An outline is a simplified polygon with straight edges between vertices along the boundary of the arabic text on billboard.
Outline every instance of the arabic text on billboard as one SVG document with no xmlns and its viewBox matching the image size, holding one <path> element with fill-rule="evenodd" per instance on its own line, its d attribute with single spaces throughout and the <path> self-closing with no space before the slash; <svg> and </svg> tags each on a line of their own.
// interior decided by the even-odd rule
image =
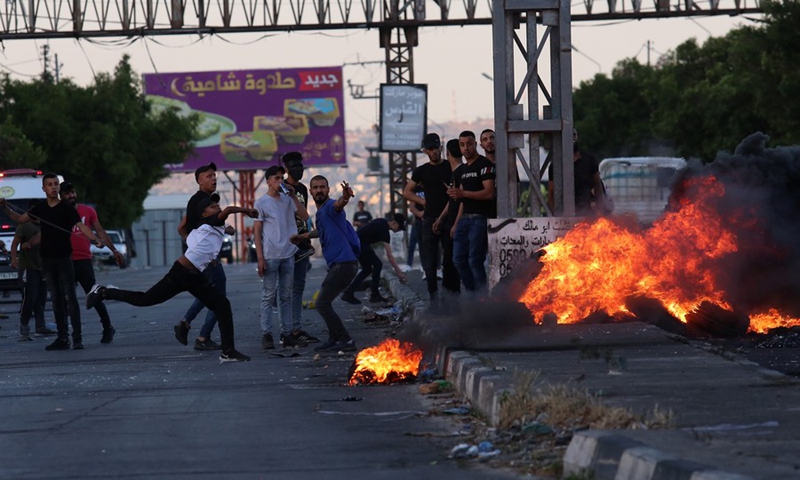
<svg viewBox="0 0 800 480">
<path fill-rule="evenodd" d="M 344 126 L 342 76 L 342 67 L 296 68 L 294 69 L 144 74 L 145 93 L 155 112 L 170 108 L 185 116 L 195 113 L 200 116 L 200 124 L 194 139 L 196 155 L 189 157 L 185 162 L 167 166 L 173 172 L 191 172 L 201 165 L 214 161 L 220 170 L 242 170 L 263 169 L 280 162 L 280 157 L 288 151 L 301 151 L 305 165 L 341 165 L 346 164 Z"/>
<path fill-rule="evenodd" d="M 427 85 L 393 85 L 381 84 L 380 105 L 381 112 L 380 139 L 380 150 L 392 152 L 417 151 L 421 149 L 421 142 L 426 132 L 427 114 Z"/>
</svg>

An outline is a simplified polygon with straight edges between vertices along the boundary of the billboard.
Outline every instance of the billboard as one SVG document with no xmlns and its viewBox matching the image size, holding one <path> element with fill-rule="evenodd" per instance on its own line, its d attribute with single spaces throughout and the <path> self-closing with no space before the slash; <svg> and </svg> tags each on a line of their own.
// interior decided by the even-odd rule
<svg viewBox="0 0 800 480">
<path fill-rule="evenodd" d="M 420 150 L 423 137 L 426 133 L 427 121 L 427 85 L 421 84 L 406 84 L 400 85 L 382 84 L 380 90 L 380 141 L 379 150 L 385 152 L 415 152 Z"/>
<path fill-rule="evenodd" d="M 302 151 L 305 166 L 346 164 L 344 125 L 342 67 L 255 70 L 233 70 L 206 72 L 160 73 L 143 75 L 145 93 L 155 112 L 170 108 L 185 116 L 197 113 L 201 121 L 194 139 L 195 153 L 184 162 L 167 166 L 172 172 L 192 172 L 199 166 L 215 161 L 219 170 L 243 170 L 264 169 L 279 162 L 282 154 L 291 151 Z"/>
</svg>

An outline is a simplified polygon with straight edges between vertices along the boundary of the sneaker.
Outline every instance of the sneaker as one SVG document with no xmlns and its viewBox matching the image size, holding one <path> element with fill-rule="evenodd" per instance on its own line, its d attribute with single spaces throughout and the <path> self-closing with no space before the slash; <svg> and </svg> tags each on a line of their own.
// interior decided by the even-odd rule
<svg viewBox="0 0 800 480">
<path fill-rule="evenodd" d="M 184 321 L 182 321 L 174 327 L 175 337 L 180 343 L 184 345 L 188 345 L 188 333 L 190 329 L 189 324 Z"/>
<path fill-rule="evenodd" d="M 281 334 L 281 343 L 284 348 L 295 347 L 303 347 L 307 346 L 307 342 L 301 340 L 294 334 L 291 333 L 288 335 Z"/>
<path fill-rule="evenodd" d="M 319 343 L 320 341 L 319 339 L 302 330 L 297 330 L 292 334 L 297 338 L 307 343 Z"/>
<path fill-rule="evenodd" d="M 113 326 L 109 326 L 111 327 L 105 328 L 103 330 L 101 341 L 102 344 L 107 344 L 112 343 L 114 336 L 116 332 Z"/>
<path fill-rule="evenodd" d="M 369 302 L 372 303 L 379 303 L 386 302 L 388 299 L 378 294 L 372 293 L 374 294 L 371 294 Z"/>
<path fill-rule="evenodd" d="M 41 329 L 37 329 L 35 333 L 36 336 L 47 336 L 56 334 L 57 332 L 47 327 L 45 327 Z"/>
<path fill-rule="evenodd" d="M 211 338 L 207 338 L 207 339 L 203 341 L 196 339 L 194 346 L 194 349 L 204 351 L 219 350 L 219 345 L 214 342 Z"/>
<path fill-rule="evenodd" d="M 73 339 L 73 343 L 72 346 L 73 350 L 83 350 L 84 348 L 84 344 L 83 344 L 81 339 Z"/>
<path fill-rule="evenodd" d="M 362 302 L 355 297 L 353 293 L 348 292 L 344 292 L 340 297 L 340 299 L 348 303 L 353 304 L 361 304 Z"/>
<path fill-rule="evenodd" d="M 61 350 L 68 350 L 70 347 L 70 343 L 68 339 L 58 337 L 49 345 L 44 348 L 48 351 Z"/>
<path fill-rule="evenodd" d="M 261 344 L 262 350 L 274 349 L 275 348 L 274 341 L 272 334 L 268 333 L 262 336 L 262 339 Z"/>
<path fill-rule="evenodd" d="M 344 341 L 336 342 L 329 340 L 314 349 L 314 351 L 319 352 L 336 352 L 340 351 L 345 352 L 353 352 L 358 351 L 353 340 Z"/>
<path fill-rule="evenodd" d="M 103 300 L 103 296 L 105 292 L 105 287 L 96 283 L 87 294 L 85 302 L 86 304 L 86 308 L 90 309 L 94 308 L 97 304 Z"/>
<path fill-rule="evenodd" d="M 251 359 L 250 357 L 234 349 L 232 349 L 226 352 L 222 352 L 219 357 L 220 363 L 237 362 L 241 362 L 250 361 Z"/>
<path fill-rule="evenodd" d="M 29 336 L 31 335 L 21 335 L 18 339 L 19 342 L 29 342 L 34 340 Z"/>
</svg>

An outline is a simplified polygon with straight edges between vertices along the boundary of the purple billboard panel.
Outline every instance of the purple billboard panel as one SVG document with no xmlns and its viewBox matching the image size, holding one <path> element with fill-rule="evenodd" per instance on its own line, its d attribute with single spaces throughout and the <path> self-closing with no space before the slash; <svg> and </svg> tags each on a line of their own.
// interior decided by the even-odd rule
<svg viewBox="0 0 800 480">
<path fill-rule="evenodd" d="M 191 172 L 201 165 L 214 162 L 220 170 L 243 170 L 264 169 L 279 162 L 282 155 L 290 151 L 301 151 L 305 165 L 346 165 L 344 127 L 342 67 L 295 68 L 294 69 L 144 74 L 145 95 L 156 112 L 172 108 L 181 116 L 199 115 L 200 123 L 194 139 L 195 153 L 182 163 L 166 165 L 172 172 Z"/>
</svg>

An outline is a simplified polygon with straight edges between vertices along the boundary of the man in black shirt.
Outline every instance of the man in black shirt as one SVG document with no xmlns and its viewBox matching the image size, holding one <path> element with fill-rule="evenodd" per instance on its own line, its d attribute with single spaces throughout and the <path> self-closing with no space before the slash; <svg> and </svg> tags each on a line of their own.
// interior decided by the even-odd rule
<svg viewBox="0 0 800 480">
<path fill-rule="evenodd" d="M 382 262 L 373 249 L 372 244 L 382 242 L 388 259 L 401 282 L 406 283 L 406 277 L 392 255 L 390 243 L 391 239 L 389 231 L 397 232 L 405 228 L 405 218 L 402 214 L 394 213 L 390 220 L 382 218 L 374 219 L 357 231 L 361 246 L 361 252 L 359 258 L 361 269 L 354 279 L 340 297 L 343 301 L 353 304 L 362 303 L 354 295 L 355 289 L 372 273 L 370 303 L 378 303 L 385 300 L 380 294 L 379 290 L 380 274 L 383 266 Z"/>
<path fill-rule="evenodd" d="M 43 176 L 43 190 L 47 197 L 45 202 L 39 202 L 27 212 L 21 214 L 12 211 L 5 198 L 0 198 L 0 204 L 13 222 L 24 223 L 36 218 L 40 219 L 41 233 L 40 253 L 42 261 L 42 270 L 47 281 L 51 294 L 58 335 L 54 342 L 47 346 L 46 350 L 66 350 L 70 348 L 69 331 L 66 315 L 68 307 L 72 326 L 72 349 L 83 349 L 80 309 L 74 298 L 76 285 L 71 257 L 71 238 L 73 227 L 78 229 L 93 243 L 102 249 L 104 245 L 82 221 L 75 207 L 67 202 L 62 202 L 59 197 L 60 180 L 56 174 L 48 173 Z"/>
<path fill-rule="evenodd" d="M 599 163 L 594 156 L 581 151 L 577 142 L 577 132 L 574 132 L 573 161 L 575 208 L 576 216 L 590 216 L 604 213 L 597 207 L 602 203 L 604 192 L 599 171 Z M 549 179 L 548 184 L 548 203 L 552 211 L 554 206 L 554 194 L 553 165 L 551 164 L 548 170 Z"/>
<path fill-rule="evenodd" d="M 429 133 L 423 139 L 422 150 L 429 157 L 429 162 L 418 167 L 413 172 L 411 178 L 406 184 L 403 194 L 406 199 L 424 207 L 422 218 L 422 229 L 421 256 L 432 308 L 436 309 L 438 283 L 436 273 L 440 244 L 444 254 L 442 259 L 443 287 L 453 293 L 458 293 L 457 278 L 455 282 L 457 288 L 453 289 L 453 276 L 457 275 L 452 259 L 452 241 L 449 236 L 449 231 L 442 231 L 437 223 L 448 204 L 447 185 L 451 183 L 451 169 L 449 163 L 443 162 L 441 156 L 441 140 L 437 133 Z M 424 197 L 419 196 L 415 191 L 419 185 L 423 188 Z"/>
<path fill-rule="evenodd" d="M 358 209 L 353 216 L 353 226 L 357 229 L 364 226 L 369 223 L 372 219 L 372 215 L 369 211 L 365 210 L 365 205 L 364 201 L 358 201 L 357 205 Z"/>
<path fill-rule="evenodd" d="M 494 197 L 495 181 L 495 168 L 493 163 L 485 157 L 478 154 L 475 134 L 470 131 L 464 131 L 459 136 L 459 144 L 461 152 L 467 163 L 459 167 L 455 176 L 455 184 L 446 191 L 449 196 L 460 203 L 456 222 L 453 251 L 454 262 L 466 290 L 471 291 L 481 290 L 486 286 L 487 278 L 484 265 L 488 251 L 488 218 L 492 217 L 496 209 Z"/>
</svg>

